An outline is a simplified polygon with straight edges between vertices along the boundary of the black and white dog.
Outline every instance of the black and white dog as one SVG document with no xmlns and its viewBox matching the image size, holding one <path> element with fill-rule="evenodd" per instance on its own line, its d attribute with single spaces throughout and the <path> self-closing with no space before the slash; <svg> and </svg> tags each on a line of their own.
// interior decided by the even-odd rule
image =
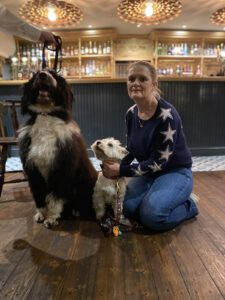
<svg viewBox="0 0 225 300">
<path fill-rule="evenodd" d="M 81 216 L 91 216 L 94 212 L 92 206 L 92 195 L 94 186 L 97 179 L 97 174 L 88 157 L 85 143 L 80 132 L 79 126 L 72 120 L 72 104 L 73 96 L 70 87 L 63 77 L 57 75 L 54 71 L 47 70 L 45 71 L 37 72 L 29 82 L 25 84 L 23 88 L 22 107 L 22 114 L 29 114 L 29 120 L 19 129 L 19 142 L 20 154 L 24 169 L 28 177 L 29 184 L 36 204 L 37 210 L 35 217 L 36 222 L 43 222 L 46 227 L 58 224 L 57 220 L 63 215 L 68 214 L 72 215 L 72 211 L 79 211 Z"/>
</svg>

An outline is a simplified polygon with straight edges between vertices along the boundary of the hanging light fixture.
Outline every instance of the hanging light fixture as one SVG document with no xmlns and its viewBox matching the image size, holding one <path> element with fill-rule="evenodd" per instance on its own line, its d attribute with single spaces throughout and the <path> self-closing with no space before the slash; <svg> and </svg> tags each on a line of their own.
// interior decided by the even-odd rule
<svg viewBox="0 0 225 300">
<path fill-rule="evenodd" d="M 220 9 L 219 9 L 212 14 L 210 18 L 210 21 L 214 24 L 218 25 L 225 26 L 225 7 Z"/>
<path fill-rule="evenodd" d="M 154 24 L 165 23 L 170 20 L 174 19 L 181 11 L 182 6 L 180 0 L 155 0 L 151 1 L 141 0 L 124 0 L 118 5 L 117 12 L 120 18 L 126 22 L 129 22 L 133 24 L 142 25 L 146 25 L 148 26 Z"/>
<path fill-rule="evenodd" d="M 27 2 L 20 8 L 19 13 L 23 19 L 32 24 L 39 27 L 54 28 L 63 28 L 78 25 L 83 19 L 83 14 L 79 8 L 72 4 L 68 3 L 64 1 L 52 0 L 47 1 L 45 0 L 32 0 Z"/>
</svg>

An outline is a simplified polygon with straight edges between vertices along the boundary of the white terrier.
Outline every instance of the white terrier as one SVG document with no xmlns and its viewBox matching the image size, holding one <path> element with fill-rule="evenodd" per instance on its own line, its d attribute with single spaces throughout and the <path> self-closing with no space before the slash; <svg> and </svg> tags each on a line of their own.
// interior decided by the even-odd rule
<svg viewBox="0 0 225 300">
<path fill-rule="evenodd" d="M 114 217 L 117 218 L 117 213 L 118 209 L 117 204 L 117 188 L 116 179 L 111 179 L 107 178 L 100 172 L 96 183 L 94 188 L 93 201 L 93 206 L 96 213 L 96 217 L 99 221 L 105 214 L 105 205 L 109 203 L 112 207 L 114 212 Z M 122 147 L 119 141 L 112 138 L 105 138 L 107 139 L 98 140 L 93 143 L 91 147 L 96 157 L 104 163 L 104 161 L 109 160 L 113 162 L 119 162 L 129 153 L 126 149 Z M 122 212 L 123 203 L 126 187 L 125 177 L 119 177 L 118 179 L 120 190 L 121 212 Z M 124 219 L 124 217 L 121 213 L 121 218 Z"/>
</svg>

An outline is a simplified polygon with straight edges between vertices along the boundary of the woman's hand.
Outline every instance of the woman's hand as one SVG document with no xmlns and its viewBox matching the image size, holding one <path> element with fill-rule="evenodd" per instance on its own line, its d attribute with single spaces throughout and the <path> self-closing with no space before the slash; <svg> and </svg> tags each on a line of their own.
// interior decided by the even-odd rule
<svg viewBox="0 0 225 300">
<path fill-rule="evenodd" d="M 110 177 L 119 176 L 120 174 L 120 165 L 119 163 L 109 162 L 111 161 L 108 161 L 104 162 L 102 171 L 104 176 L 106 177 Z"/>
</svg>

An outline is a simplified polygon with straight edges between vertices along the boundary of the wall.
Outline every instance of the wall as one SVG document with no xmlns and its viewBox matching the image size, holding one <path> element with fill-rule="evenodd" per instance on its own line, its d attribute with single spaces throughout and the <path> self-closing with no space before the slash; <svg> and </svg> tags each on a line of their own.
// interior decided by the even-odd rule
<svg viewBox="0 0 225 300">
<path fill-rule="evenodd" d="M 224 132 L 225 124 L 225 103 L 224 99 L 225 91 L 225 82 L 183 81 L 159 81 L 159 87 L 163 92 L 163 97 L 174 105 L 182 118 L 184 130 L 187 140 L 188 145 L 193 155 L 212 155 L 221 154 L 225 155 L 225 136 Z M 125 113 L 129 106 L 133 105 L 133 101 L 128 97 L 125 82 L 112 83 L 86 83 L 72 84 L 72 89 L 76 99 L 73 108 L 73 117 L 80 126 L 88 147 L 97 139 L 112 136 L 118 139 L 124 144 L 125 142 L 125 126 L 124 119 Z M 19 86 L 0 86 L 0 102 L 4 99 L 19 99 L 21 94 L 21 90 Z M 12 135 L 12 127 L 9 123 L 9 116 L 3 118 L 5 124 L 7 133 Z M 11 152 L 14 156 L 17 152 L 14 147 Z M 26 117 L 19 116 L 20 121 L 24 121 Z"/>
</svg>

